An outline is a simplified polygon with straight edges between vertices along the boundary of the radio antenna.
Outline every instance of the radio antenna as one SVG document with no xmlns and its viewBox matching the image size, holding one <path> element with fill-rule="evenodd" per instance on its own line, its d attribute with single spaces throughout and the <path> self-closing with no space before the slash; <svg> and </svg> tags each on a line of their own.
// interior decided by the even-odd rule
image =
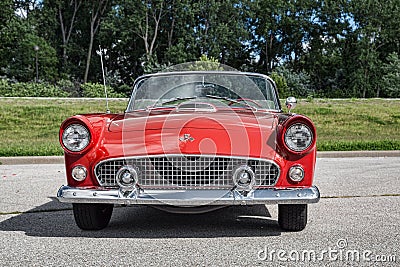
<svg viewBox="0 0 400 267">
<path fill-rule="evenodd" d="M 106 49 L 102 49 L 100 45 L 99 46 L 99 50 L 96 50 L 96 53 L 100 56 L 101 60 L 102 75 L 103 79 L 104 90 L 105 94 L 106 102 L 106 113 L 109 114 L 110 112 L 109 108 L 109 104 L 107 92 L 106 85 L 105 74 L 103 60 L 103 53 L 105 54 L 107 50 Z"/>
</svg>

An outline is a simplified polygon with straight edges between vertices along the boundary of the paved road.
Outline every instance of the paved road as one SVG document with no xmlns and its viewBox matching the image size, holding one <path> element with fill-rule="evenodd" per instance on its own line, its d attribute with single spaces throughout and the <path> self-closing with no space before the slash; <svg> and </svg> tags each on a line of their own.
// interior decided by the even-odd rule
<svg viewBox="0 0 400 267">
<path fill-rule="evenodd" d="M 364 266 L 368 265 L 399 266 L 400 262 L 400 226 L 400 157 L 386 158 L 326 158 L 317 160 L 316 181 L 323 197 L 319 204 L 309 205 L 309 223 L 304 231 L 296 233 L 282 232 L 277 225 L 277 210 L 276 206 L 233 207 L 202 215 L 177 215 L 169 214 L 146 207 L 117 208 L 107 229 L 96 232 L 86 232 L 76 228 L 69 204 L 58 203 L 54 198 L 55 193 L 64 180 L 64 165 L 0 165 L 0 266 L 86 265 L 115 266 L 131 265 L 200 266 L 261 266 L 274 265 L 293 266 L 293 262 L 283 261 L 290 258 L 297 260 L 297 265 Z M 392 256 L 396 256 L 396 262 L 376 263 L 373 259 L 390 261 Z"/>
</svg>

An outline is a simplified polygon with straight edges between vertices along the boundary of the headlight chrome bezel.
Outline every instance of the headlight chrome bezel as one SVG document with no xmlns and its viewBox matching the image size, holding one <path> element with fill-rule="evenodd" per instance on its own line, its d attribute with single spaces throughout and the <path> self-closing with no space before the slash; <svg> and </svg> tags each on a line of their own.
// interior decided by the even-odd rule
<svg viewBox="0 0 400 267">
<path fill-rule="evenodd" d="M 315 136 L 313 131 L 311 127 L 305 123 L 301 122 L 295 122 L 288 126 L 283 136 L 283 140 L 286 147 L 291 151 L 295 153 L 302 153 L 306 151 L 311 148 L 314 143 Z M 306 139 L 309 139 L 304 141 L 306 144 L 302 146 L 297 146 L 297 143 L 293 141 L 295 135 L 297 135 L 301 132 L 302 132 L 306 134 Z M 293 132 L 294 127 L 298 127 L 297 132 Z M 289 139 L 292 137 L 292 140 Z"/>
<path fill-rule="evenodd" d="M 61 137 L 61 141 L 64 148 L 70 152 L 75 153 L 79 153 L 83 151 L 90 145 L 91 141 L 91 135 L 90 131 L 86 126 L 81 123 L 74 122 L 74 123 L 69 124 L 63 131 Z M 75 141 L 76 142 L 71 141 L 74 139 Z M 72 145 L 72 143 L 75 143 L 75 145 Z M 79 142 L 80 143 L 76 145 L 77 142 L 78 143 Z"/>
</svg>

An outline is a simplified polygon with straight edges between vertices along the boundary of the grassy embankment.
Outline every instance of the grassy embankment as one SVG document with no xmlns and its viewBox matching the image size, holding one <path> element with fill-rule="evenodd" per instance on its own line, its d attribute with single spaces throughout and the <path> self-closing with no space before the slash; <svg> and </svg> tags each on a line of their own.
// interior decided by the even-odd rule
<svg viewBox="0 0 400 267">
<path fill-rule="evenodd" d="M 319 151 L 340 151 L 363 150 L 400 150 L 400 100 L 380 99 L 345 99 L 341 100 L 319 99 L 311 102 L 301 101 L 295 111 L 300 114 L 305 114 L 313 120 L 316 126 L 318 135 L 317 144 Z"/>
<path fill-rule="evenodd" d="M 294 111 L 308 116 L 316 123 L 318 138 L 318 151 L 341 150 L 400 150 L 400 100 L 393 100 L 371 99 L 366 100 L 358 99 L 336 100 L 320 99 L 309 102 L 304 100 L 300 102 Z M 32 99 L 8 99 L 0 98 L 0 156 L 53 155 L 62 155 L 62 150 L 58 142 L 58 133 L 59 127 L 63 120 L 72 115 L 93 112 L 101 112 L 105 110 L 104 100 L 80 100 L 64 99 L 60 100 Z M 126 100 L 111 100 L 110 109 L 114 112 L 122 112 L 126 105 Z"/>
<path fill-rule="evenodd" d="M 58 141 L 58 134 L 60 125 L 65 119 L 73 115 L 88 113 L 105 112 L 105 104 L 104 100 L 98 99 L 90 100 L 72 99 L 64 98 L 66 99 L 48 100 L 44 99 L 14 98 L 10 99 L 0 98 L 0 156 L 33 156 L 56 155 L 62 155 L 63 152 Z M 123 112 L 127 104 L 127 100 L 110 100 L 110 110 L 113 112 Z"/>
</svg>

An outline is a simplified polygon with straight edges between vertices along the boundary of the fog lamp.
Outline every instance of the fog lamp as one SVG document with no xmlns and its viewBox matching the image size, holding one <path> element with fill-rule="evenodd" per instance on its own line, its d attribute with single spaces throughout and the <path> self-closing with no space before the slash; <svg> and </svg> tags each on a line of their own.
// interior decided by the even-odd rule
<svg viewBox="0 0 400 267">
<path fill-rule="evenodd" d="M 233 180 L 235 185 L 237 189 L 242 190 L 250 191 L 254 185 L 255 183 L 255 176 L 254 172 L 250 167 L 246 165 L 242 165 L 237 168 L 236 169 L 233 174 Z"/>
<path fill-rule="evenodd" d="M 130 166 L 122 166 L 118 171 L 116 175 L 116 179 L 117 183 L 122 189 L 127 190 L 133 190 L 135 187 L 138 181 L 138 172 L 134 167 Z"/>
<path fill-rule="evenodd" d="M 292 181 L 297 182 L 299 182 L 303 180 L 304 178 L 304 171 L 302 167 L 297 165 L 296 166 L 292 166 L 289 170 L 289 177 Z"/>
<path fill-rule="evenodd" d="M 87 169 L 85 167 L 81 166 L 75 166 L 72 170 L 71 174 L 72 174 L 73 179 L 77 181 L 83 181 L 87 176 Z"/>
</svg>

